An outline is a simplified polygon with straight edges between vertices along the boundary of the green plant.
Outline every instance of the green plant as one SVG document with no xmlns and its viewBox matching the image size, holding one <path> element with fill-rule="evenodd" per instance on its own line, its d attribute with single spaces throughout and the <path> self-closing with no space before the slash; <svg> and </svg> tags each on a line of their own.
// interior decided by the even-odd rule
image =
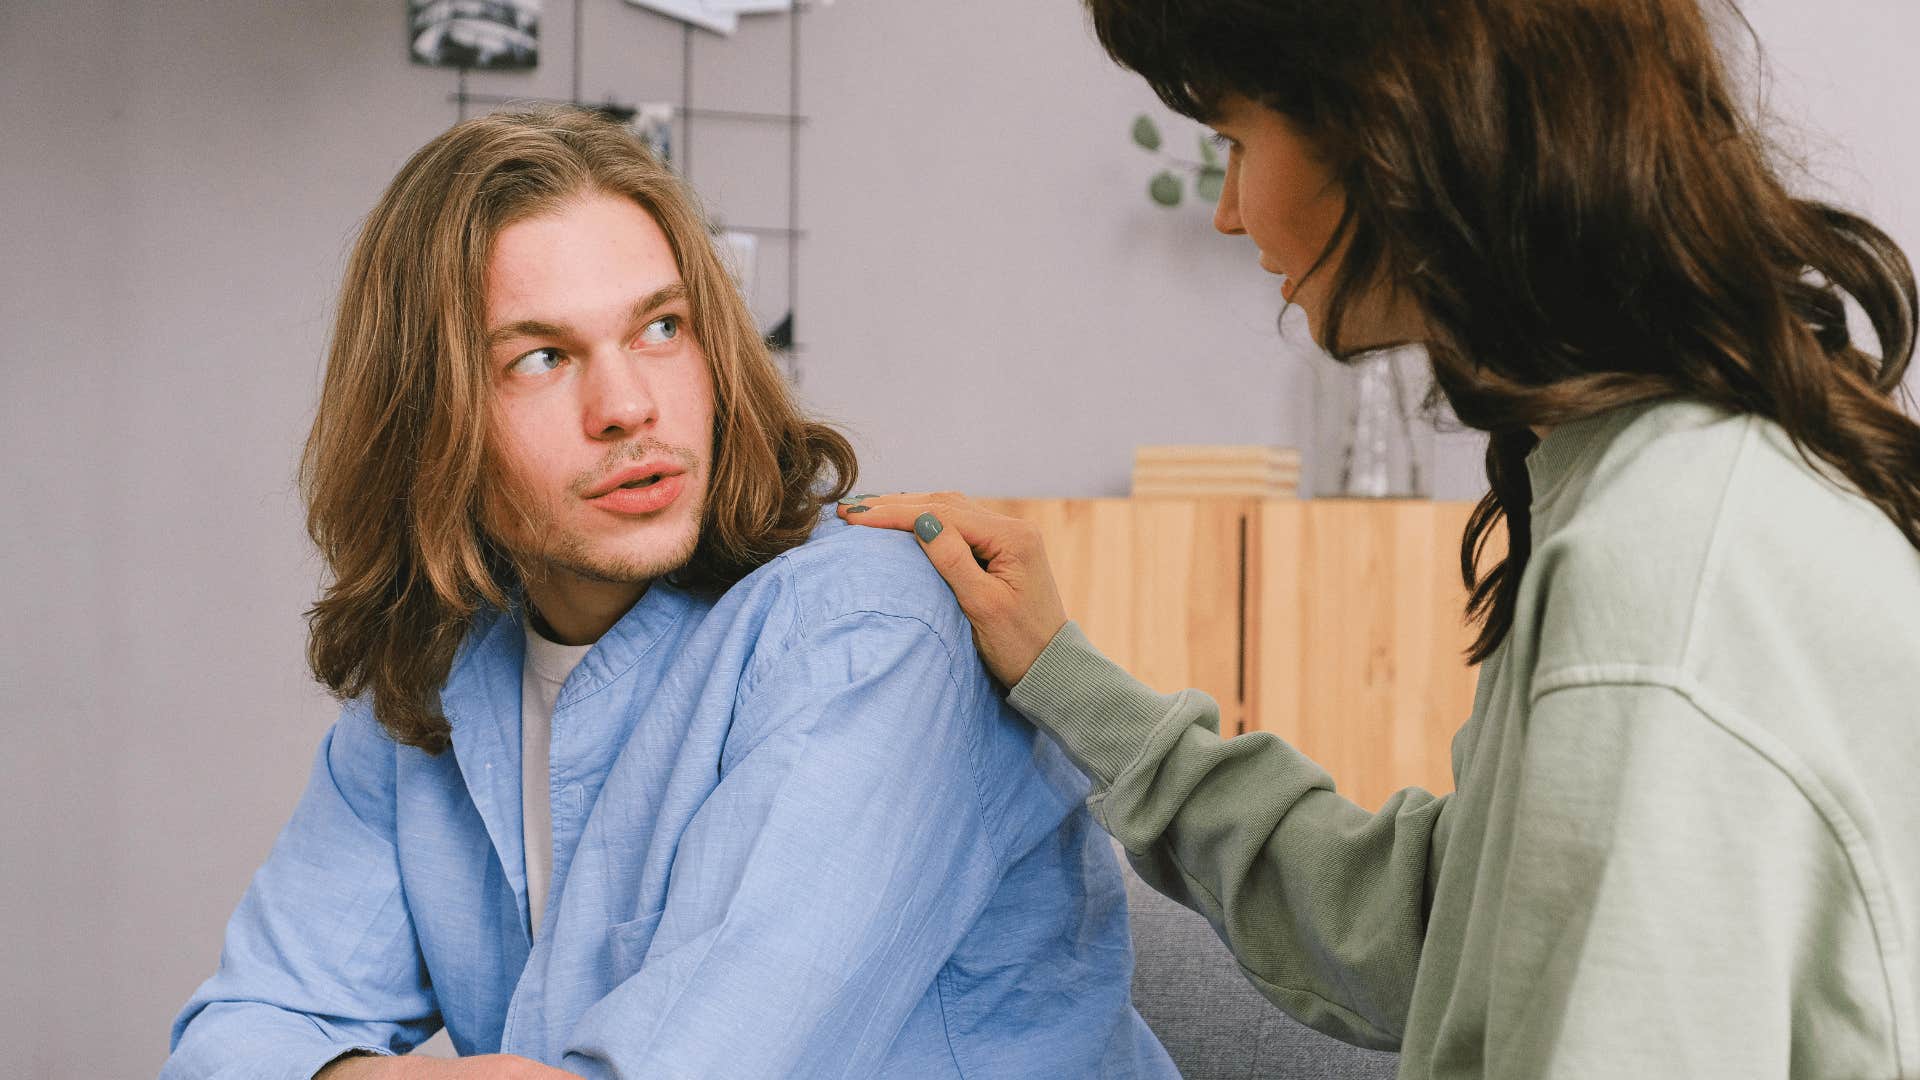
<svg viewBox="0 0 1920 1080">
<path fill-rule="evenodd" d="M 1158 127 L 1149 115 L 1141 114 L 1133 121 L 1132 138 L 1136 145 L 1171 164 L 1150 179 L 1148 194 L 1155 203 L 1167 207 L 1176 207 L 1183 201 L 1185 188 L 1181 173 L 1192 175 L 1196 197 L 1209 202 L 1216 202 L 1222 193 L 1226 171 L 1212 142 L 1204 134 L 1198 141 L 1201 157 L 1199 161 L 1183 159 L 1163 150 L 1163 140 Z"/>
</svg>

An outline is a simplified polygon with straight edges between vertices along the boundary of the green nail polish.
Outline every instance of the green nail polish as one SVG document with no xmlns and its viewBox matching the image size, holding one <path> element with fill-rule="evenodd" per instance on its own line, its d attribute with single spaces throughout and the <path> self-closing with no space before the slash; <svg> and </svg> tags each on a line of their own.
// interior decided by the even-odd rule
<svg viewBox="0 0 1920 1080">
<path fill-rule="evenodd" d="M 917 534 L 923 543 L 931 543 L 938 537 L 943 530 L 943 526 L 939 519 L 929 511 L 921 515 L 915 520 L 914 527 Z"/>
<path fill-rule="evenodd" d="M 839 499 L 838 504 L 842 506 L 846 506 L 857 503 L 862 501 L 867 496 L 852 495 L 847 497 Z"/>
<path fill-rule="evenodd" d="M 864 505 L 855 505 L 848 508 L 847 513 L 854 514 L 867 512 L 872 508 Z"/>
</svg>

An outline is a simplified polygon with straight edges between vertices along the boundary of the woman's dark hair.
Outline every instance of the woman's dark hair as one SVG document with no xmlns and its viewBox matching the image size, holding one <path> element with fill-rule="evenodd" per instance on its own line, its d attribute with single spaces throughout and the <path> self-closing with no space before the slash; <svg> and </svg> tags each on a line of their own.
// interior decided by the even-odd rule
<svg viewBox="0 0 1920 1080">
<path fill-rule="evenodd" d="M 1366 292 L 1383 284 L 1411 296 L 1426 317 L 1435 387 L 1463 423 L 1491 434 L 1486 461 L 1490 490 L 1470 519 L 1461 552 L 1470 618 L 1482 621 L 1468 661 L 1485 660 L 1508 634 L 1529 552 L 1531 487 L 1524 460 L 1538 441 L 1529 427 L 1557 425 L 1641 401 L 1683 396 L 1777 421 L 1801 451 L 1834 465 L 1920 548 L 1920 428 L 1893 400 L 1916 344 L 1916 295 L 1912 267 L 1898 246 L 1871 222 L 1833 206 L 1790 196 L 1770 161 L 1768 141 L 1739 107 L 1700 0 L 1371 0 L 1333 5 L 1310 0 L 1087 0 L 1098 38 L 1118 63 L 1141 74 L 1170 108 L 1205 123 L 1231 95 L 1280 111 L 1324 149 L 1348 200 L 1327 252 L 1339 252 L 1321 332 L 1328 352 L 1345 363 L 1360 354 L 1340 344 L 1342 318 Z M 1877 358 L 1851 344 L 1842 293 L 1859 303 L 1880 342 Z M 1504 516 L 1508 531 L 1507 557 L 1482 576 L 1477 567 L 1488 536 Z"/>
</svg>

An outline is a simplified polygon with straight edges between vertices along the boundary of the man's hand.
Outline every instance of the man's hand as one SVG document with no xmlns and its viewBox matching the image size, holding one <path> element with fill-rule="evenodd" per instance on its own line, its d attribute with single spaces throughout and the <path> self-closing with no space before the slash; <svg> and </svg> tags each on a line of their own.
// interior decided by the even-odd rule
<svg viewBox="0 0 1920 1080">
<path fill-rule="evenodd" d="M 554 1068 L 517 1055 L 496 1054 L 452 1059 L 404 1056 L 360 1056 L 337 1059 L 315 1075 L 314 1080 L 583 1080 L 575 1074 Z"/>
</svg>

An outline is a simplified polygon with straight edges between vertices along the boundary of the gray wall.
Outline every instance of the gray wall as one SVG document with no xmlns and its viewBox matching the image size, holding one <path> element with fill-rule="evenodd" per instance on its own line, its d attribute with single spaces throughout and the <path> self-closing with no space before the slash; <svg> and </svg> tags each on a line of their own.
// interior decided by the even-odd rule
<svg viewBox="0 0 1920 1080">
<path fill-rule="evenodd" d="M 454 120 L 453 77 L 405 61 L 400 0 L 142 5 L 75 1 L 0 5 L 0 317 L 13 333 L 1 392 L 0 715 L 12 751 L 1 758 L 0 1033 L 8 1074 L 47 1078 L 150 1075 L 161 1062 L 170 1016 L 216 960 L 221 925 L 293 803 L 333 706 L 304 673 L 302 609 L 313 599 L 320 571 L 305 542 L 291 474 L 314 400 L 333 292 L 356 223 L 409 151 Z M 1211 235 L 1203 208 L 1162 212 L 1143 198 L 1151 163 L 1125 139 L 1132 113 L 1158 109 L 1145 88 L 1099 55 L 1070 0 L 845 0 L 806 17 L 802 186 L 803 395 L 854 431 L 872 488 L 958 487 L 984 494 L 1122 494 L 1132 445 L 1144 441 L 1297 442 L 1305 440 L 1308 351 L 1272 333 L 1277 301 L 1248 244 Z M 1907 48 L 1920 37 L 1920 11 L 1907 0 L 1862 0 L 1826 7 L 1758 0 L 1750 5 L 1777 67 L 1776 106 L 1808 129 L 1813 172 L 1920 252 L 1920 142 L 1907 123 L 1915 92 Z M 585 94 L 649 100 L 678 94 L 681 35 L 659 19 L 610 0 L 589 0 Z M 692 172 L 718 210 L 735 220 L 780 224 L 784 146 L 775 132 L 697 129 Z M 697 103 L 750 110 L 785 106 L 784 25 L 772 17 L 732 42 L 699 38 Z M 571 3 L 551 2 L 540 72 L 473 78 L 475 91 L 565 96 Z M 1452 439 L 1439 470 L 1443 497 L 1477 495 L 1475 440 Z M 770 316 L 785 307 L 784 257 L 772 245 L 756 306 Z"/>
</svg>

